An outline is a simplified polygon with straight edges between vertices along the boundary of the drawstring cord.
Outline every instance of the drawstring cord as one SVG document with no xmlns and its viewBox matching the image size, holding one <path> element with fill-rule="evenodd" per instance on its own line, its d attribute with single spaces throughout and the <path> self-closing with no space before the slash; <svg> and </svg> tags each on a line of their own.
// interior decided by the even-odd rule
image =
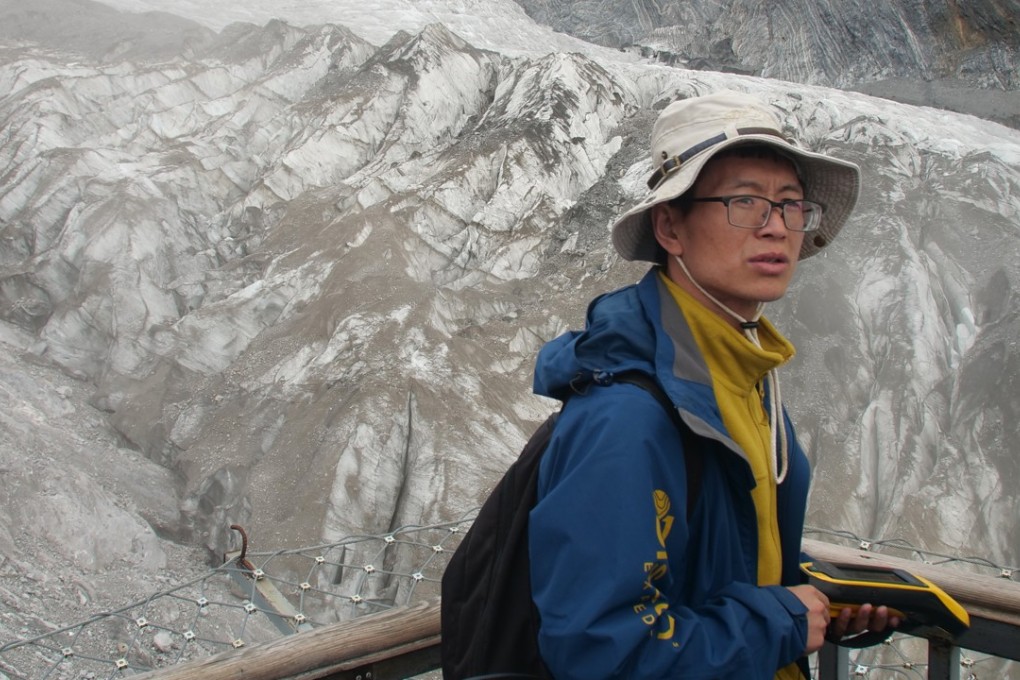
<svg viewBox="0 0 1020 680">
<path fill-rule="evenodd" d="M 788 443 L 786 429 L 781 421 L 782 406 L 778 374 L 774 367 L 767 372 L 765 378 L 770 396 L 769 403 L 769 425 L 771 433 L 770 442 L 771 446 L 770 465 L 773 477 L 777 485 L 784 481 L 788 471 Z M 674 258 L 686 276 L 697 289 L 721 309 L 737 321 L 745 337 L 758 348 L 762 348 L 757 332 L 759 321 L 764 309 L 764 303 L 759 302 L 753 319 L 748 320 L 736 313 L 708 292 L 693 278 L 682 259 L 677 254 Z"/>
</svg>

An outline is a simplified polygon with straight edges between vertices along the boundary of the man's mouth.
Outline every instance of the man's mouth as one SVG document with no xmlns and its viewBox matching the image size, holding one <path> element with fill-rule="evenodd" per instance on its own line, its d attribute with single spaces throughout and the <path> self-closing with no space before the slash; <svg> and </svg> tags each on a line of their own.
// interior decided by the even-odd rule
<svg viewBox="0 0 1020 680">
<path fill-rule="evenodd" d="M 788 262 L 788 258 L 784 255 L 780 254 L 770 253 L 757 256 L 751 259 L 751 262 L 758 262 L 770 264 L 784 264 Z"/>
</svg>

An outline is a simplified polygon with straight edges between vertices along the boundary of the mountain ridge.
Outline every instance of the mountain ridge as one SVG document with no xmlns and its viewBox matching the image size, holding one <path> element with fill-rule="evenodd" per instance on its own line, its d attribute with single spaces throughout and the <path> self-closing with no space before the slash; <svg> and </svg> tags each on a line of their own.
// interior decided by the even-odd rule
<svg viewBox="0 0 1020 680">
<path fill-rule="evenodd" d="M 0 61 L 0 119 L 9 142 L 0 151 L 0 342 L 4 343 L 0 419 L 0 467 L 18 477 L 0 496 L 0 537 L 9 572 L 65 575 L 69 565 L 96 578 L 129 564 L 134 587 L 175 564 L 183 546 L 213 562 L 232 546 L 231 524 L 242 524 L 264 546 L 284 548 L 456 517 L 475 506 L 554 404 L 529 393 L 531 361 L 543 342 L 582 323 L 589 297 L 636 280 L 644 267 L 620 261 L 607 241 L 610 221 L 645 190 L 648 130 L 658 110 L 674 99 L 726 88 L 753 93 L 775 106 L 811 147 L 859 162 L 866 181 L 859 210 L 835 244 L 805 264 L 789 297 L 769 308 L 768 315 L 798 345 L 798 357 L 783 373 L 784 396 L 816 468 L 810 522 L 876 536 L 905 536 L 943 552 L 980 552 L 1005 565 L 1020 562 L 1010 441 L 1018 309 L 1017 218 L 1020 213 L 1020 140 L 1011 128 L 973 118 L 815 86 L 598 59 L 580 53 L 512 56 L 474 47 L 451 28 L 433 24 L 375 47 L 347 28 L 276 24 L 226 28 L 209 49 L 161 62 L 67 61 L 49 50 L 20 46 Z M 61 512 L 97 519 L 74 524 L 24 514 L 38 493 Z M 82 492 L 72 496 L 34 472 L 69 469 Z M 102 547 L 113 511 L 120 539 Z M 117 476 L 94 472 L 123 459 Z M 33 432 L 25 423 L 59 423 Z"/>
<path fill-rule="evenodd" d="M 879 9 L 869 2 L 818 2 L 797 0 L 769 6 L 745 0 L 664 4 L 646 2 L 618 3 L 605 0 L 570 0 L 563 2 L 517 0 L 526 13 L 536 21 L 583 40 L 638 53 L 669 64 L 698 70 L 723 71 L 858 91 L 904 103 L 930 106 L 978 116 L 1020 128 L 1020 78 L 1020 4 L 1012 0 L 981 0 L 963 4 L 947 0 L 924 3 L 907 0 L 885 3 Z"/>
</svg>

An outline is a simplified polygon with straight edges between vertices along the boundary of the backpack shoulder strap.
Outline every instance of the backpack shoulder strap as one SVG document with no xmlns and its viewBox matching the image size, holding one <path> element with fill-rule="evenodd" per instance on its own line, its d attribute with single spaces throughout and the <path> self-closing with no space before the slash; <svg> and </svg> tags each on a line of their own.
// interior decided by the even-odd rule
<svg viewBox="0 0 1020 680">
<path fill-rule="evenodd" d="M 660 404 L 670 417 L 680 433 L 683 444 L 683 456 L 687 474 L 687 499 L 686 512 L 689 519 L 698 499 L 700 491 L 703 463 L 702 453 L 694 439 L 693 433 L 680 416 L 672 401 L 662 388 L 658 381 L 646 373 L 637 370 L 618 373 L 613 376 L 614 381 L 636 385 L 648 391 Z"/>
</svg>

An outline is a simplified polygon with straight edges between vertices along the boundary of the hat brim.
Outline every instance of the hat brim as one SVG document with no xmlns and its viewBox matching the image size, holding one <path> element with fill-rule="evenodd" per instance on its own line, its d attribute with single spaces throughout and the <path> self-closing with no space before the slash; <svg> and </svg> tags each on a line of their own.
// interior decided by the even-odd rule
<svg viewBox="0 0 1020 680">
<path fill-rule="evenodd" d="M 680 168 L 669 175 L 639 203 L 620 217 L 612 226 L 612 241 L 619 254 L 626 260 L 657 262 L 660 248 L 654 235 L 650 218 L 650 209 L 656 205 L 680 196 L 691 187 L 708 161 L 723 150 L 747 144 L 767 145 L 792 158 L 798 166 L 805 190 L 804 198 L 823 204 L 824 210 L 820 227 L 806 235 L 799 256 L 800 261 L 815 254 L 834 240 L 853 210 L 859 197 L 861 184 L 860 169 L 854 163 L 801 149 L 773 135 L 761 134 L 750 134 L 722 141 L 687 160 Z"/>
</svg>

